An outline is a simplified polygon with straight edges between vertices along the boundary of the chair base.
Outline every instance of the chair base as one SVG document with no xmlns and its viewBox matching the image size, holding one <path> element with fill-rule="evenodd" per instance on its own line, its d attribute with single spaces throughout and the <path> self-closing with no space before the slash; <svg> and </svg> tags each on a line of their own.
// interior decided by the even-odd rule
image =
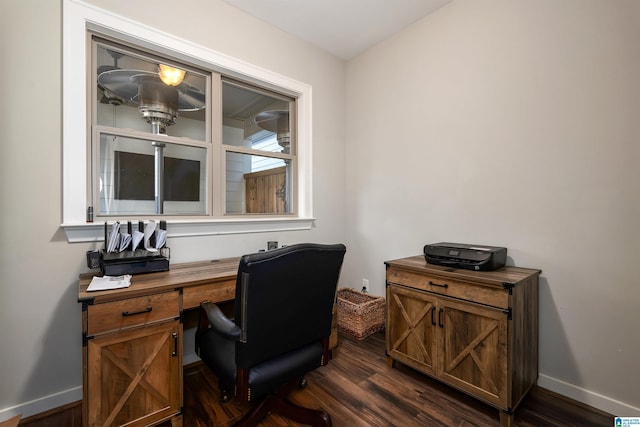
<svg viewBox="0 0 640 427">
<path fill-rule="evenodd" d="M 255 426 L 265 417 L 270 414 L 277 414 L 299 423 L 315 427 L 332 427 L 332 422 L 330 417 L 326 412 L 303 407 L 295 404 L 287 399 L 288 392 L 294 387 L 289 386 L 273 394 L 269 395 L 257 404 L 240 420 L 233 427 L 251 427 Z"/>
</svg>

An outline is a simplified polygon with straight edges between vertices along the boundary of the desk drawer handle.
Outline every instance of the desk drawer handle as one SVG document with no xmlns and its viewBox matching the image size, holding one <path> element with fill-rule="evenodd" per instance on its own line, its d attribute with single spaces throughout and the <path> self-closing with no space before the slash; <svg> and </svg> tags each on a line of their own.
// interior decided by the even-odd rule
<svg viewBox="0 0 640 427">
<path fill-rule="evenodd" d="M 448 284 L 447 283 L 441 284 L 431 281 L 429 281 L 429 285 L 434 286 L 446 288 L 448 288 Z"/>
<path fill-rule="evenodd" d="M 122 312 L 122 316 L 124 317 L 131 316 L 148 313 L 152 311 L 152 307 L 150 306 L 142 310 L 133 312 L 125 311 Z"/>
</svg>

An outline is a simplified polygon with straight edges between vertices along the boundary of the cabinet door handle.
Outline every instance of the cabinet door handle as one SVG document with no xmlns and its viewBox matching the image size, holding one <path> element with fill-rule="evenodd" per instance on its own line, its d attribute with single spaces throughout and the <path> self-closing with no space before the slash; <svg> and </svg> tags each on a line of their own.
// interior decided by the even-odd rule
<svg viewBox="0 0 640 427">
<path fill-rule="evenodd" d="M 435 312 L 436 310 L 434 305 L 431 310 L 431 322 L 434 327 L 436 325 L 435 318 Z"/>
<path fill-rule="evenodd" d="M 429 281 L 429 285 L 431 286 L 435 286 L 439 287 L 448 288 L 448 284 L 446 283 L 444 283 L 442 284 L 431 281 Z"/>
<path fill-rule="evenodd" d="M 172 335 L 174 342 L 174 349 L 172 353 L 172 356 L 177 356 L 178 352 L 178 334 L 177 332 L 173 332 Z"/>
<path fill-rule="evenodd" d="M 438 324 L 442 329 L 444 326 L 442 322 L 442 314 L 444 310 L 444 309 L 440 308 L 438 314 Z"/>
<path fill-rule="evenodd" d="M 122 312 L 122 316 L 124 317 L 137 315 L 140 314 L 148 313 L 152 311 L 152 307 L 150 306 L 142 310 L 133 312 L 125 311 Z"/>
</svg>

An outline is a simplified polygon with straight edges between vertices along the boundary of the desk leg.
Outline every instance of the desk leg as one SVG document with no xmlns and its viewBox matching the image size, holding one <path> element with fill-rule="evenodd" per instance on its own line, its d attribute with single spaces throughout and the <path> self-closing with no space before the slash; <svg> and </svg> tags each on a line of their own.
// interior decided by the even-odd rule
<svg viewBox="0 0 640 427">
<path fill-rule="evenodd" d="M 512 427 L 514 426 L 513 419 L 513 412 L 509 413 L 501 410 L 499 412 L 500 421 L 500 425 L 503 427 Z"/>
<path fill-rule="evenodd" d="M 396 366 L 396 361 L 390 357 L 388 355 L 386 358 L 386 362 L 387 366 L 391 368 L 395 368 Z"/>
<path fill-rule="evenodd" d="M 182 427 L 183 425 L 183 415 L 181 414 L 171 419 L 171 427 Z"/>
</svg>

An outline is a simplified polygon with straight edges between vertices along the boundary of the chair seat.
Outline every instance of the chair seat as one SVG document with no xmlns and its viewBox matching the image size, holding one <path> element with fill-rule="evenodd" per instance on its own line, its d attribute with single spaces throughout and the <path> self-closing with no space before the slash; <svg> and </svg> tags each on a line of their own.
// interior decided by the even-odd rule
<svg viewBox="0 0 640 427">
<path fill-rule="evenodd" d="M 250 401 L 258 400 L 265 396 L 279 385 L 301 378 L 307 373 L 322 365 L 323 347 L 321 342 L 317 341 L 256 365 L 249 370 Z M 218 374 L 220 387 L 232 394 L 236 383 L 235 343 L 226 339 L 211 329 L 202 335 L 200 346 L 200 358 Z"/>
</svg>

